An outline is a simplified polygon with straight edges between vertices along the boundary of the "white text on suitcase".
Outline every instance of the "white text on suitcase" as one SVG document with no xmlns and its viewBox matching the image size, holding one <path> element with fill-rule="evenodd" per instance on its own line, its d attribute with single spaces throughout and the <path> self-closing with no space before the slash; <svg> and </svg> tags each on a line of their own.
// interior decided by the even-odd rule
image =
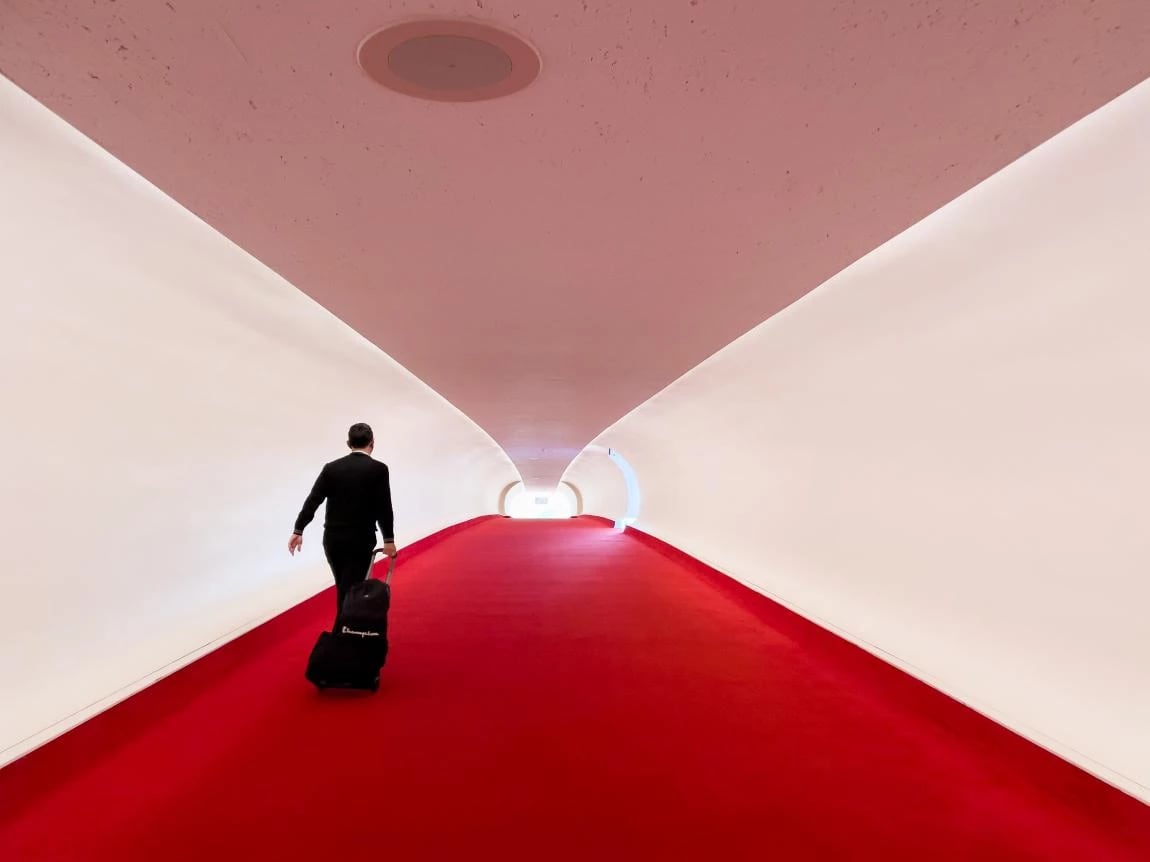
<svg viewBox="0 0 1150 862">
<path fill-rule="evenodd" d="M 357 635 L 361 637 L 380 637 L 380 632 L 363 631 L 359 631 L 351 629 L 345 625 L 341 628 L 343 634 Z"/>
</svg>

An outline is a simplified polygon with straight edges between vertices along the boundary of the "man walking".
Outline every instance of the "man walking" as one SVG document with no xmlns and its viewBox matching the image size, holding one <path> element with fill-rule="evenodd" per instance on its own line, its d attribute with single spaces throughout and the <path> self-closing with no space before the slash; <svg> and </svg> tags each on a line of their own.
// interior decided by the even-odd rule
<svg viewBox="0 0 1150 862">
<path fill-rule="evenodd" d="M 349 428 L 347 444 L 351 452 L 346 456 L 324 465 L 297 518 L 288 548 L 293 556 L 302 546 L 302 532 L 314 518 L 320 503 L 327 499 L 323 546 L 337 586 L 337 620 L 348 588 L 366 578 L 375 544 L 375 530 L 377 522 L 383 537 L 385 554 L 393 558 L 398 554 L 394 541 L 393 515 L 388 466 L 372 458 L 374 436 L 370 425 L 358 423 Z"/>
</svg>

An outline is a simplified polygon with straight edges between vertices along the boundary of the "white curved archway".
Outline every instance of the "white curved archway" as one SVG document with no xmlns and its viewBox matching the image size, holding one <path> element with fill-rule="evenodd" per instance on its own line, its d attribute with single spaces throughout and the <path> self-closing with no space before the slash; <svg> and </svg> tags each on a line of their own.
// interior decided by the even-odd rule
<svg viewBox="0 0 1150 862">
<path fill-rule="evenodd" d="M 626 458 L 613 448 L 609 448 L 606 453 L 619 469 L 622 474 L 626 488 L 626 509 L 624 515 L 615 522 L 616 529 L 622 530 L 636 522 L 639 516 L 641 498 L 637 474 Z"/>
<path fill-rule="evenodd" d="M 616 529 L 621 530 L 637 523 L 641 511 L 642 495 L 637 472 L 629 461 L 619 450 L 598 444 L 591 444 L 572 462 L 564 476 L 564 483 L 577 483 L 581 505 L 580 509 L 613 521 Z"/>
<path fill-rule="evenodd" d="M 581 513 L 581 496 L 576 488 L 568 483 L 561 483 L 553 492 L 545 493 L 528 491 L 521 481 L 505 489 L 502 496 L 500 514 L 517 519 L 567 519 Z"/>
<path fill-rule="evenodd" d="M 560 491 L 563 492 L 569 491 L 573 498 L 574 502 L 574 516 L 581 516 L 584 512 L 584 503 L 582 493 L 577 486 L 568 480 L 565 480 L 560 483 Z"/>
</svg>

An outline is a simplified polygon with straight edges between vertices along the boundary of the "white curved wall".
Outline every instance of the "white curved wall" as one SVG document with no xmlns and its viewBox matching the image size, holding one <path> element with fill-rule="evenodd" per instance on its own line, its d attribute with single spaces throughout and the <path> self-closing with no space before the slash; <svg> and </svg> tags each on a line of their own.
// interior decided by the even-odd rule
<svg viewBox="0 0 1150 862">
<path fill-rule="evenodd" d="M 564 473 L 563 481 L 571 482 L 579 488 L 582 497 L 584 514 L 596 515 L 618 521 L 626 515 L 628 507 L 627 485 L 620 469 L 610 457 L 608 447 L 593 443 L 576 458 Z"/>
<path fill-rule="evenodd" d="M 604 433 L 595 444 L 620 449 L 638 472 L 643 505 L 638 526 L 799 610 L 1119 786 L 1150 800 L 1150 532 L 1147 515 L 1150 492 L 1150 83 L 1138 87 L 879 249 L 707 361 Z M 618 480 L 601 454 L 589 452 L 566 473 L 583 490 L 587 511 L 617 517 L 621 509 Z"/>
<path fill-rule="evenodd" d="M 307 533 L 303 558 L 290 559 L 285 547 L 296 513 L 322 462 L 347 452 L 342 443 L 351 421 L 370 421 L 378 434 L 377 455 L 391 465 L 400 545 L 497 507 L 499 490 L 519 476 L 500 448 L 476 425 L 383 353 L 0 77 L 0 361 L 4 418 L 0 431 L 0 520 L 5 530 L 0 549 L 0 763 L 11 759 L 219 642 L 329 585 L 320 545 L 322 514 Z"/>
</svg>

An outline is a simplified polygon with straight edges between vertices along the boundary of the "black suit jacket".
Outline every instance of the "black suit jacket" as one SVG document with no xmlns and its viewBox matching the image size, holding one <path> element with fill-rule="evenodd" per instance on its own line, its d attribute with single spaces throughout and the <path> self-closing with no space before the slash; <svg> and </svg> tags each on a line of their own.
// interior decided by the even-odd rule
<svg viewBox="0 0 1150 862">
<path fill-rule="evenodd" d="M 374 532 L 377 522 L 385 542 L 394 542 L 394 522 L 388 467 L 365 453 L 352 453 L 325 465 L 321 471 L 296 520 L 294 531 L 299 535 L 314 518 L 320 503 L 327 499 L 325 529 L 349 532 L 361 530 Z"/>
</svg>

